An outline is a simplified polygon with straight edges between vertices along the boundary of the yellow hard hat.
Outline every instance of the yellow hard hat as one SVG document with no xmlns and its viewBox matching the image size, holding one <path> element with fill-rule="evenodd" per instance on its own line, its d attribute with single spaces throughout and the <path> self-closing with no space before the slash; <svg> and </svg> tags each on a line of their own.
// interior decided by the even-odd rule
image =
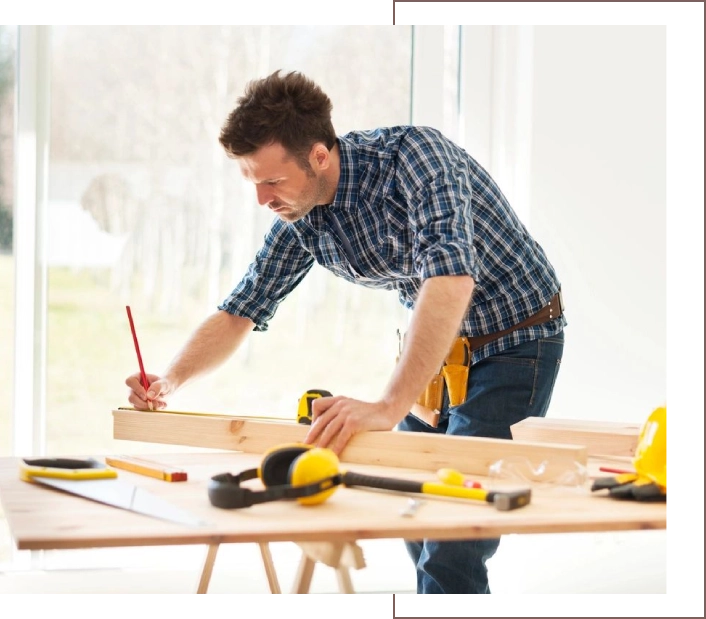
<svg viewBox="0 0 706 619">
<path fill-rule="evenodd" d="M 667 449 L 666 432 L 666 406 L 655 408 L 641 428 L 633 461 L 635 469 L 639 476 L 648 478 L 666 490 L 667 485 L 666 464 Z"/>
</svg>

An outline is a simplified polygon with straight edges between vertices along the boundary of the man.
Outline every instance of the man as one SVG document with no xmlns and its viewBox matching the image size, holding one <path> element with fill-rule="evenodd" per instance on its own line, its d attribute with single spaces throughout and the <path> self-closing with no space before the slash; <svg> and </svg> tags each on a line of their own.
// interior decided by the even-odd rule
<svg viewBox="0 0 706 619">
<path fill-rule="evenodd" d="M 397 290 L 401 302 L 413 312 L 400 357 L 384 392 L 375 403 L 342 396 L 314 400 L 312 425 L 305 441 L 340 452 L 357 432 L 394 429 L 511 439 L 510 425 L 530 415 L 543 416 L 547 410 L 563 350 L 564 317 L 558 300 L 559 282 L 541 247 L 533 240 L 487 172 L 462 149 L 431 128 L 405 126 L 353 132 L 337 137 L 331 122 L 332 103 L 317 85 L 296 71 L 282 76 L 279 71 L 249 85 L 222 129 L 220 141 L 229 156 L 237 161 L 245 178 L 255 184 L 258 202 L 278 214 L 246 275 L 215 313 L 204 321 L 160 377 L 152 375 L 148 392 L 141 386 L 138 372 L 127 379 L 132 405 L 139 409 L 166 407 L 166 398 L 192 379 L 225 362 L 251 331 L 264 331 L 277 306 L 301 281 L 315 261 L 352 283 Z M 406 542 L 416 567 L 419 593 L 489 593 L 485 561 L 494 554 L 500 540 L 436 542 Z"/>
</svg>

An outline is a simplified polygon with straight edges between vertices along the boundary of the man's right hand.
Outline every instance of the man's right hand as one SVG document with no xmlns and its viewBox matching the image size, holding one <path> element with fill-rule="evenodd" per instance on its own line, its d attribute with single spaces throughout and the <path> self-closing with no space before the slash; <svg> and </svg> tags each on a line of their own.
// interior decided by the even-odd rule
<svg viewBox="0 0 706 619">
<path fill-rule="evenodd" d="M 174 389 L 169 380 L 153 374 L 145 374 L 150 384 L 146 391 L 141 382 L 141 374 L 138 372 L 126 378 L 126 384 L 130 389 L 128 400 L 133 407 L 139 410 L 164 409 L 167 405 L 165 398 L 172 393 Z M 150 409 L 150 402 L 152 406 Z"/>
<path fill-rule="evenodd" d="M 146 374 L 149 385 L 148 389 L 143 388 L 140 373 L 131 374 L 125 381 L 130 390 L 128 400 L 133 407 L 139 410 L 150 410 L 150 403 L 153 409 L 164 409 L 167 405 L 166 398 L 195 378 L 220 365 L 234 352 L 249 333 L 254 329 L 255 325 L 250 319 L 233 315 L 219 309 L 202 323 L 164 371 L 165 375 L 161 377 L 153 374 Z"/>
</svg>

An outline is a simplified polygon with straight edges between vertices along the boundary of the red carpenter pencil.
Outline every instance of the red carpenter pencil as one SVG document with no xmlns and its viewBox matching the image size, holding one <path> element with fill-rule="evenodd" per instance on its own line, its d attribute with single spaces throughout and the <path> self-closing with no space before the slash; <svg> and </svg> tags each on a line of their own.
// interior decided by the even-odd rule
<svg viewBox="0 0 706 619">
<path fill-rule="evenodd" d="M 636 472 L 630 470 L 608 467 L 599 467 L 599 470 L 603 472 L 607 472 L 619 474 L 630 474 Z"/>
<path fill-rule="evenodd" d="M 145 372 L 141 355 L 138 341 L 131 312 L 130 306 L 126 306 L 127 313 L 131 330 L 139 365 L 143 387 L 146 391 L 150 385 Z"/>
</svg>

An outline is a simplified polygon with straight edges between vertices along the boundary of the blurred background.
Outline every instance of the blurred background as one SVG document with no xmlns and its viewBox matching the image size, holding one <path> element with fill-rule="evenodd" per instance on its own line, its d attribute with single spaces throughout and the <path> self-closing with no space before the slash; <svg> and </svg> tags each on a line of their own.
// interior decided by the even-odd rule
<svg viewBox="0 0 706 619">
<path fill-rule="evenodd" d="M 131 305 L 146 370 L 159 374 L 198 324 L 228 295 L 248 266 L 272 219 L 218 144 L 219 130 L 247 82 L 278 69 L 300 70 L 319 83 L 332 99 L 336 132 L 410 123 L 436 126 L 468 150 L 493 175 L 556 268 L 562 282 L 568 319 L 566 352 L 549 414 L 554 417 L 640 422 L 666 399 L 666 237 L 666 28 L 656 26 L 22 26 L 0 25 L 0 455 L 63 454 L 162 451 L 166 448 L 113 440 L 111 410 L 128 404 L 124 379 L 138 369 L 124 306 Z M 267 333 L 256 333 L 223 367 L 170 399 L 170 409 L 294 417 L 299 396 L 311 387 L 369 400 L 377 397 L 390 375 L 397 347 L 396 329 L 404 330 L 408 317 L 393 293 L 355 287 L 316 266 L 280 308 Z M 8 536 L 0 540 L 0 566 L 14 560 Z M 656 544 L 658 567 L 665 546 Z M 655 578 L 664 587 L 664 573 L 656 569 Z"/>
</svg>

